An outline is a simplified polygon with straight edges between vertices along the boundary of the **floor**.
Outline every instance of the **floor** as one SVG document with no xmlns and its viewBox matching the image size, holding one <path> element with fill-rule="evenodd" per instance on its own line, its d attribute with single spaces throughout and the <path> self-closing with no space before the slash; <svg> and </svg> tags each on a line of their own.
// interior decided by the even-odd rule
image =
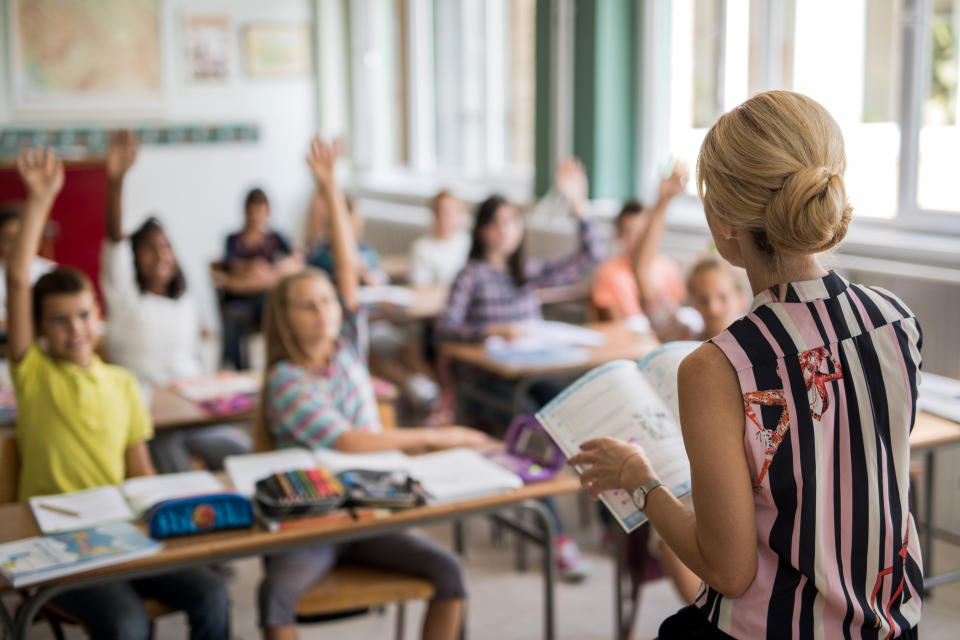
<svg viewBox="0 0 960 640">
<path fill-rule="evenodd" d="M 492 547 L 489 522 L 478 517 L 468 522 L 466 564 L 471 592 L 467 618 L 469 639 L 519 640 L 542 637 L 541 603 L 542 584 L 533 553 L 529 571 L 520 574 L 513 570 L 511 548 Z M 591 564 L 592 571 L 587 581 L 578 585 L 560 584 L 557 590 L 557 637 L 578 640 L 609 639 L 614 637 L 613 565 L 608 554 L 599 547 L 599 529 L 595 525 L 588 530 L 575 532 Z M 254 558 L 234 563 L 235 573 L 229 583 L 233 599 L 234 638 L 248 640 L 259 638 L 256 622 L 255 591 L 260 575 L 260 562 Z M 960 623 L 960 583 L 938 587 L 925 602 L 920 637 L 924 640 L 954 640 Z M 301 638 L 352 640 L 393 637 L 394 611 L 390 608 L 383 614 L 374 613 L 346 620 L 301 628 Z M 660 621 L 679 607 L 680 602 L 667 581 L 652 582 L 644 588 L 634 639 L 654 638 Z M 156 640 L 186 639 L 185 619 L 181 614 L 161 619 L 157 626 Z M 939 542 L 935 551 L 937 572 L 960 568 L 960 548 Z M 408 607 L 406 639 L 417 638 L 423 604 L 415 603 Z M 576 501 L 572 498 L 560 503 L 565 522 L 576 522 Z M 443 543 L 449 544 L 450 526 L 438 526 L 423 530 Z M 45 626 L 38 626 L 34 635 L 39 640 L 48 640 L 52 635 Z M 66 636 L 71 639 L 84 637 L 75 629 L 69 629 Z"/>
</svg>

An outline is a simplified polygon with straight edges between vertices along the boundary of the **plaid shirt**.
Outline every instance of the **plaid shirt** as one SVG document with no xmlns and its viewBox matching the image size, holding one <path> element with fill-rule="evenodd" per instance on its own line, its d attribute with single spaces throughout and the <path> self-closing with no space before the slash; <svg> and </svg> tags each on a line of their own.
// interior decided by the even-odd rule
<svg viewBox="0 0 960 640">
<path fill-rule="evenodd" d="M 580 221 L 578 231 L 578 248 L 574 253 L 560 258 L 527 260 L 525 269 L 527 281 L 523 286 L 517 287 L 509 272 L 499 270 L 483 260 L 471 259 L 458 275 L 453 284 L 446 310 L 437 325 L 437 338 L 442 341 L 478 342 L 482 340 L 485 327 L 490 324 L 515 322 L 542 318 L 541 306 L 537 293 L 538 288 L 574 284 L 602 258 L 603 242 L 598 236 L 596 225 L 589 221 Z"/>
</svg>

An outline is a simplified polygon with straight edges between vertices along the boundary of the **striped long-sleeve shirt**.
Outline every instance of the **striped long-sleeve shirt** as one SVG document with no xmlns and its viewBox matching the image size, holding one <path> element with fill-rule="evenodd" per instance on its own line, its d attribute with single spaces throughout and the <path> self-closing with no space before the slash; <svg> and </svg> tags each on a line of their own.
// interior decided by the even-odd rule
<svg viewBox="0 0 960 640">
<path fill-rule="evenodd" d="M 537 288 L 574 284 L 602 258 L 603 244 L 592 221 L 580 221 L 578 227 L 578 246 L 576 251 L 561 258 L 528 260 L 525 267 L 526 283 L 518 287 L 508 272 L 497 268 L 482 260 L 471 259 L 457 276 L 452 286 L 447 307 L 437 325 L 438 340 L 473 342 L 482 341 L 485 327 L 490 324 L 542 319 L 542 313 Z"/>
<path fill-rule="evenodd" d="M 353 428 L 378 432 L 381 428 L 375 395 L 365 360 L 364 317 L 344 308 L 341 333 L 335 344 L 329 365 L 323 370 L 309 371 L 287 359 L 274 365 L 267 371 L 267 416 L 270 430 L 278 448 L 297 446 L 311 448 L 332 447 L 340 436 Z"/>
<path fill-rule="evenodd" d="M 696 603 L 719 629 L 737 638 L 892 638 L 917 625 L 921 614 L 922 564 L 915 525 L 908 508 L 909 435 L 914 422 L 920 362 L 921 332 L 916 318 L 904 304 L 887 291 L 851 284 L 834 272 L 821 279 L 776 286 L 757 295 L 750 313 L 713 340 L 737 371 L 745 409 L 744 447 L 755 491 L 758 556 L 756 579 L 738 599 L 727 598 L 707 586 Z"/>
</svg>

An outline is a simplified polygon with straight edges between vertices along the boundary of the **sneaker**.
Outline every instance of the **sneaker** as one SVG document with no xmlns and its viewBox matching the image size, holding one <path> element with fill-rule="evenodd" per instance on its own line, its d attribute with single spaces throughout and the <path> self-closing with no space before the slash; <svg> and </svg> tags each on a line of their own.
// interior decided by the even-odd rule
<svg viewBox="0 0 960 640">
<path fill-rule="evenodd" d="M 576 583 L 581 582 L 587 578 L 589 573 L 589 565 L 582 557 L 578 546 L 575 541 L 566 536 L 559 536 L 555 541 L 556 566 L 561 579 L 567 582 Z"/>
</svg>

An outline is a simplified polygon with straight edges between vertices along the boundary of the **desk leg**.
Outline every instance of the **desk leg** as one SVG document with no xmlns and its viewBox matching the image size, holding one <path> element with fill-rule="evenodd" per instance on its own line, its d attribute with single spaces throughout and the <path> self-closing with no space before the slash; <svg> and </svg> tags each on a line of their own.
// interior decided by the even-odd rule
<svg viewBox="0 0 960 640">
<path fill-rule="evenodd" d="M 625 565 L 626 549 L 626 535 L 618 523 L 614 523 L 610 526 L 614 529 L 614 561 L 615 565 L 614 576 L 615 638 L 618 640 L 626 640 L 625 635 L 624 615 L 623 606 L 623 569 Z"/>
<path fill-rule="evenodd" d="M 924 570 L 925 575 L 933 575 L 934 513 L 935 461 L 935 451 L 932 447 L 925 454 L 925 488 L 923 516 L 925 520 L 924 545 L 922 550 Z"/>
<path fill-rule="evenodd" d="M 29 640 L 30 632 L 35 619 L 40 610 L 56 596 L 73 588 L 81 588 L 77 586 L 55 584 L 50 586 L 40 588 L 24 603 L 17 617 L 13 639 L 18 640 Z"/>
<path fill-rule="evenodd" d="M 0 639 L 6 640 L 14 634 L 16 630 L 13 620 L 5 605 L 0 600 L 0 622 L 2 622 L 2 626 L 0 626 Z"/>
</svg>

